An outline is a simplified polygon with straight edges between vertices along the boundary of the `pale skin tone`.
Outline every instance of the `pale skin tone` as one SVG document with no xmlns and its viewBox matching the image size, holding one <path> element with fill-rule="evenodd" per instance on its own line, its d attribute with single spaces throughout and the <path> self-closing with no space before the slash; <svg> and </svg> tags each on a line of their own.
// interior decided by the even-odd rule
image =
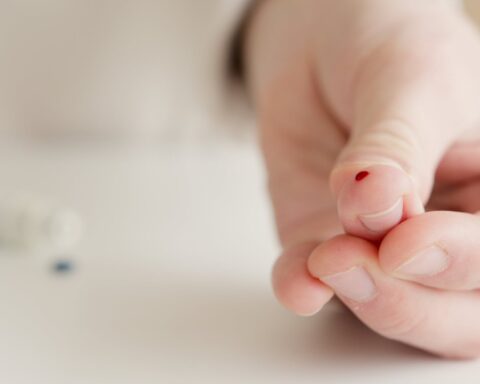
<svg viewBox="0 0 480 384">
<path fill-rule="evenodd" d="M 273 269 L 273 286 L 279 302 L 299 315 L 311 315 L 318 312 L 336 294 L 359 319 L 379 334 L 442 356 L 455 357 L 476 357 L 480 354 L 480 216 L 476 214 L 480 209 L 480 40 L 476 29 L 464 14 L 449 1 L 319 0 L 262 0 L 251 18 L 245 41 L 245 54 L 248 86 L 257 112 L 261 144 L 268 172 L 270 192 L 283 251 Z"/>
</svg>

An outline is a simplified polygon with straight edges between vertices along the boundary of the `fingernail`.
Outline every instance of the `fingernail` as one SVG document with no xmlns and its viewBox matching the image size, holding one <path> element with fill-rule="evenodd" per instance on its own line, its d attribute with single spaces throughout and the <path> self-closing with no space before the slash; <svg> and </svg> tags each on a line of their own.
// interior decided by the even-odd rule
<svg viewBox="0 0 480 384">
<path fill-rule="evenodd" d="M 432 276 L 444 271 L 449 265 L 449 258 L 446 252 L 438 246 L 433 246 L 426 249 L 410 259 L 399 267 L 397 268 L 395 272 L 406 275 L 421 276 Z"/>
<path fill-rule="evenodd" d="M 346 271 L 327 276 L 321 277 L 320 279 L 332 288 L 338 294 L 354 301 L 362 303 L 370 301 L 377 293 L 376 287 L 372 279 L 366 270 L 362 267 L 354 267 Z"/>
<path fill-rule="evenodd" d="M 382 211 L 370 214 L 365 214 L 359 215 L 359 219 L 365 227 L 371 231 L 376 232 L 382 232 L 386 231 L 390 229 L 396 225 L 401 221 L 403 214 L 403 199 L 401 196 L 392 206 Z"/>
</svg>

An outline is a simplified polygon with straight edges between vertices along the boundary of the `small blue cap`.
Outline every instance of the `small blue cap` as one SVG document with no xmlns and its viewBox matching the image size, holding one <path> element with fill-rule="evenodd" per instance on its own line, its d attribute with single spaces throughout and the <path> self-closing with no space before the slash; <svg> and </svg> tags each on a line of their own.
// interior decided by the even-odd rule
<svg viewBox="0 0 480 384">
<path fill-rule="evenodd" d="M 54 272 L 57 273 L 67 273 L 71 272 L 74 268 L 74 263 L 70 260 L 62 259 L 54 262 L 52 267 Z"/>
</svg>

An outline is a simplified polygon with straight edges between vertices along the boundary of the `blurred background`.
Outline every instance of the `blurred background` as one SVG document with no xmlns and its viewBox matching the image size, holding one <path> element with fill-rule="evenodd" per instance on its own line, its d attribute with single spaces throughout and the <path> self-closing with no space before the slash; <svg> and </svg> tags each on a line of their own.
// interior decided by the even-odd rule
<svg viewBox="0 0 480 384">
<path fill-rule="evenodd" d="M 285 312 L 275 302 L 269 286 L 270 268 L 278 249 L 265 189 L 261 157 L 256 148 L 253 118 L 240 89 L 225 77 L 224 67 L 229 39 L 245 3 L 240 0 L 41 0 L 0 0 L 0 169 L 1 181 L 0 227 L 7 216 L 4 210 L 25 194 L 40 207 L 58 206 L 72 208 L 83 221 L 83 236 L 77 246 L 59 249 L 0 246 L 0 382 L 9 384 L 56 383 L 312 383 L 384 383 L 388 374 L 388 383 L 471 381 L 480 375 L 480 364 L 473 362 L 444 362 L 374 335 L 336 306 L 330 306 L 322 315 L 304 320 Z M 480 1 L 470 0 L 466 6 L 480 21 Z M 68 268 L 58 268 L 58 260 L 68 262 Z"/>
<path fill-rule="evenodd" d="M 164 140 L 186 135 L 195 136 L 201 135 L 202 127 L 212 127 L 213 121 L 225 112 L 225 107 L 218 104 L 225 99 L 222 86 L 226 45 L 245 0 L 204 0 L 200 2 L 181 0 L 173 2 L 148 0 L 101 0 L 97 1 L 53 0 L 23 1 L 3 1 L 0 5 L 0 41 L 1 53 L 0 90 L 2 130 L 68 135 L 87 135 L 153 139 Z"/>
</svg>

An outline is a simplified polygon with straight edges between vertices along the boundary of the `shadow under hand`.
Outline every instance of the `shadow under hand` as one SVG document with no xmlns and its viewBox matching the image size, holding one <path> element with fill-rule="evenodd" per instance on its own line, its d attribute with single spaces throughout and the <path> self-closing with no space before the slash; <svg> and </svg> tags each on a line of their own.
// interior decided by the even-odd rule
<svg viewBox="0 0 480 384">
<path fill-rule="evenodd" d="M 241 368 L 246 372 L 260 374 L 267 372 L 306 375 L 339 376 L 339 366 L 356 371 L 371 370 L 380 365 L 383 369 L 433 359 L 428 355 L 380 337 L 362 325 L 348 312 L 335 303 L 329 305 L 319 314 L 311 318 L 300 318 L 286 312 L 277 305 L 267 287 L 247 287 L 221 284 L 215 285 L 213 281 L 201 281 L 195 282 L 190 280 L 188 285 L 180 284 L 153 288 L 152 286 L 131 286 L 123 292 L 106 290 L 99 299 L 104 301 L 104 313 L 96 313 L 94 322 L 90 322 L 89 333 L 96 333 L 96 342 L 111 350 L 126 348 L 135 355 L 165 357 L 158 363 L 190 370 L 211 370 L 218 374 L 223 371 Z"/>
</svg>

